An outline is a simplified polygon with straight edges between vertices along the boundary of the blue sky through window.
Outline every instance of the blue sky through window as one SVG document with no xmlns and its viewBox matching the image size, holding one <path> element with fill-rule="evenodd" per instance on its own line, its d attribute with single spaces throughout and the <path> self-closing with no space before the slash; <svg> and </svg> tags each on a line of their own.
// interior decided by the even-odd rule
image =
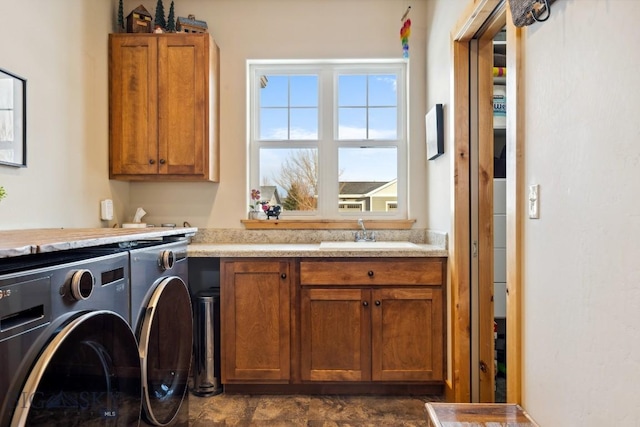
<svg viewBox="0 0 640 427">
<path fill-rule="evenodd" d="M 259 149 L 260 185 L 275 185 L 283 166 L 301 147 L 297 141 L 324 144 L 336 143 L 336 150 L 342 140 L 350 145 L 339 149 L 335 158 L 338 163 L 339 181 L 359 181 L 388 182 L 398 178 L 398 149 L 395 145 L 400 135 L 398 131 L 398 99 L 396 74 L 384 74 L 350 73 L 338 74 L 336 80 L 335 101 L 323 98 L 322 102 L 335 102 L 336 114 L 331 120 L 336 119 L 335 130 L 329 135 L 321 134 L 328 131 L 319 123 L 320 107 L 320 74 L 280 74 L 275 73 L 261 76 L 266 85 L 259 90 L 259 114 L 258 139 L 264 142 Z M 279 188 L 282 197 L 286 197 L 286 189 Z M 286 141 L 291 141 L 291 148 L 286 148 Z M 317 154 L 317 148 L 312 148 L 313 152 Z M 268 141 L 278 142 L 276 146 Z M 383 141 L 389 141 L 388 147 Z M 319 169 L 324 168 L 320 162 Z"/>
</svg>

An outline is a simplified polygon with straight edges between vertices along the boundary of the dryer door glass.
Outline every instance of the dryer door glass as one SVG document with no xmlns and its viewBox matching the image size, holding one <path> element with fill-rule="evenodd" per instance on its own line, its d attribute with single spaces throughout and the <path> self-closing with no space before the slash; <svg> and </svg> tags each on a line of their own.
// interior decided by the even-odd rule
<svg viewBox="0 0 640 427">
<path fill-rule="evenodd" d="M 167 425 L 176 416 L 181 405 L 188 386 L 188 378 L 192 354 L 192 346 L 193 326 L 190 296 L 186 285 L 182 279 L 174 276 L 163 279 L 154 291 L 146 308 L 140 331 L 140 354 L 144 356 L 141 360 L 143 387 L 143 404 L 147 420 L 156 425 Z"/>
<path fill-rule="evenodd" d="M 85 426 L 89 425 L 112 426 L 124 426 L 137 425 L 141 410 L 141 372 L 136 339 L 125 320 L 114 312 L 106 311 L 94 311 L 77 316 L 68 321 L 51 339 L 35 363 L 23 387 L 20 400 L 12 418 L 11 426 Z"/>
</svg>

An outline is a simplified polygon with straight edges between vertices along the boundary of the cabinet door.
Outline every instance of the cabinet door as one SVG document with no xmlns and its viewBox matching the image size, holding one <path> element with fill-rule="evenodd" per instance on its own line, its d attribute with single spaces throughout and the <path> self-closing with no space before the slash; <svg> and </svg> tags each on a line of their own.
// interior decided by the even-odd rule
<svg viewBox="0 0 640 427">
<path fill-rule="evenodd" d="M 269 383 L 286 382 L 290 376 L 290 263 L 283 261 L 274 260 L 270 261 L 221 261 L 221 347 L 222 377 L 223 383 L 237 381 L 242 382 L 247 380 L 257 383 Z"/>
<path fill-rule="evenodd" d="M 427 381 L 444 379 L 443 361 L 445 352 L 443 341 L 443 324 L 442 291 L 436 288 L 382 288 L 373 290 L 371 311 L 372 321 L 372 379 L 376 381 Z"/>
<path fill-rule="evenodd" d="M 148 37 L 117 35 L 110 35 L 109 42 L 110 120 L 110 176 L 125 174 L 154 174 L 158 172 L 157 117 L 157 43 L 155 37 Z"/>
<path fill-rule="evenodd" d="M 303 381 L 367 381 L 371 379 L 370 362 L 370 321 L 369 290 L 355 289 L 333 289 L 311 288 L 301 290 L 301 376 Z"/>
<path fill-rule="evenodd" d="M 209 114 L 208 93 L 209 66 L 208 62 L 209 40 L 208 35 L 170 34 L 172 35 L 158 38 L 158 127 L 158 170 L 160 174 L 204 176 L 206 169 L 205 162 L 208 158 L 206 134 L 207 118 Z"/>
</svg>

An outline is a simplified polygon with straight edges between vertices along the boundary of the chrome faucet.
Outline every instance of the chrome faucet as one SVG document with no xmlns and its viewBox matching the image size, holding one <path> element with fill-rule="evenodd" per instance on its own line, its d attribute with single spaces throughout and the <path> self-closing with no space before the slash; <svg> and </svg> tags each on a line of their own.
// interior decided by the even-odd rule
<svg viewBox="0 0 640 427">
<path fill-rule="evenodd" d="M 364 224 L 364 220 L 359 218 L 357 224 L 361 227 L 361 231 L 356 231 L 355 236 L 355 241 L 358 242 L 371 241 L 375 241 L 375 233 L 373 232 L 368 232 Z"/>
</svg>

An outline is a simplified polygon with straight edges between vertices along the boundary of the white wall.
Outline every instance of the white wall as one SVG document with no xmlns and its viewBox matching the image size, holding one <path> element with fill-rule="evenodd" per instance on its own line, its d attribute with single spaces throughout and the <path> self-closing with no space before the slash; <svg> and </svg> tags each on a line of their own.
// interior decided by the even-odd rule
<svg viewBox="0 0 640 427">
<path fill-rule="evenodd" d="M 148 214 L 144 219 L 150 223 L 190 221 L 196 227 L 240 228 L 247 209 L 245 138 L 245 60 L 251 58 L 305 58 L 400 57 L 402 53 L 399 35 L 402 14 L 411 3 L 412 34 L 410 40 L 411 63 L 410 192 L 411 217 L 418 218 L 417 227 L 425 228 L 427 195 L 424 139 L 426 6 L 428 1 L 348 0 L 181 0 L 175 4 L 176 17 L 191 14 L 208 22 L 210 31 L 221 49 L 221 183 L 131 183 L 108 180 L 108 78 L 107 35 L 115 26 L 118 0 L 100 1 L 71 0 L 18 2 L 0 0 L 3 16 L 16 18 L 2 20 L 0 36 L 4 41 L 0 53 L 0 67 L 28 78 L 28 167 L 21 169 L 0 166 L 0 184 L 6 188 L 9 196 L 0 203 L 0 229 L 43 227 L 95 227 L 130 221 L 137 207 L 144 207 Z M 114 200 L 116 218 L 108 224 L 99 221 L 99 201 L 107 196 Z M 125 0 L 124 16 L 141 3 L 155 14 L 156 0 Z M 169 11 L 170 1 L 164 0 L 165 12 Z"/>
<path fill-rule="evenodd" d="M 638 78 L 640 55 L 636 18 L 640 13 L 640 2 L 633 0 L 557 0 L 552 6 L 551 19 L 526 28 L 524 38 L 525 179 L 527 184 L 540 184 L 540 220 L 526 219 L 523 238 L 524 254 L 523 406 L 542 426 L 637 426 L 640 414 L 637 396 L 640 382 L 640 205 L 640 84 Z M 439 0 L 429 6 L 434 11 L 433 21 L 448 24 L 450 32 L 467 1 Z M 446 37 L 438 28 L 437 34 L 429 34 L 428 51 L 441 51 L 439 67 L 449 68 L 452 61 L 444 56 Z M 430 80 L 437 67 L 428 53 L 428 104 L 443 78 Z M 430 205 L 429 225 L 444 223 L 446 219 L 433 201 Z M 430 179 L 430 193 L 435 195 L 435 180 Z M 428 174 L 440 174 L 436 165 Z"/>
<path fill-rule="evenodd" d="M 640 201 L 640 84 L 638 78 L 640 55 L 636 18 L 640 13 L 640 2 L 633 0 L 600 0 L 578 1 L 560 0 L 553 4 L 550 21 L 530 27 L 525 34 L 525 175 L 527 184 L 540 183 L 540 220 L 526 220 L 524 234 L 524 404 L 542 425 L 583 426 L 631 426 L 639 423 L 638 385 L 640 381 Z"/>
<path fill-rule="evenodd" d="M 110 184 L 107 178 L 108 140 L 106 34 L 110 32 L 114 7 L 110 1 L 69 0 L 52 2 L 43 0 L 23 2 L 0 0 L 0 8 L 3 18 L 0 27 L 0 67 L 27 79 L 27 168 L 0 167 L 0 185 L 4 186 L 8 194 L 7 198 L 0 202 L 0 229 L 43 227 L 96 227 L 101 225 L 99 218 L 99 202 L 100 198 L 128 199 L 128 185 Z"/>
<path fill-rule="evenodd" d="M 248 201 L 246 159 L 246 59 L 337 58 L 402 57 L 400 37 L 401 16 L 411 3 L 410 72 L 411 106 L 410 191 L 411 217 L 419 219 L 415 227 L 426 228 L 426 184 L 424 135 L 425 95 L 425 64 L 426 0 L 412 1 L 364 0 L 207 0 L 181 0 L 174 3 L 177 17 L 191 14 L 207 22 L 210 32 L 220 48 L 221 64 L 221 183 L 132 183 L 129 214 L 133 215 L 135 208 L 141 205 L 148 213 L 147 222 L 155 223 L 188 221 L 192 226 L 216 228 L 241 228 L 240 219 L 246 218 Z M 142 3 L 151 14 L 155 14 L 156 0 L 126 0 L 124 4 L 125 14 Z M 164 12 L 168 13 L 170 1 L 164 0 Z"/>
<path fill-rule="evenodd" d="M 443 104 L 445 149 L 445 154 L 434 160 L 426 161 L 424 157 L 420 159 L 423 163 L 427 163 L 427 180 L 428 184 L 427 199 L 427 228 L 440 231 L 451 232 L 451 213 L 453 156 L 451 155 L 454 145 L 452 115 L 452 85 L 451 65 L 452 53 L 451 32 L 467 4 L 467 0 L 457 0 L 455 1 L 429 1 L 427 7 L 427 33 L 426 58 L 427 66 L 426 77 L 427 109 L 438 103 Z"/>
</svg>

